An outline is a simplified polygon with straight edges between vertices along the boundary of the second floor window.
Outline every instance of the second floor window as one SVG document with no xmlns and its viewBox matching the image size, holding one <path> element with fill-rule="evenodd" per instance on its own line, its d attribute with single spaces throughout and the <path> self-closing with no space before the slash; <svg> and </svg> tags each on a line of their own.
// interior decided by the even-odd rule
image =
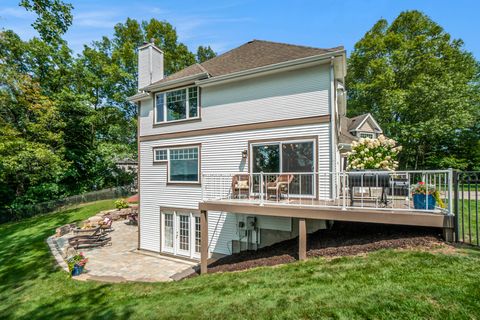
<svg viewBox="0 0 480 320">
<path fill-rule="evenodd" d="M 167 122 L 198 118 L 199 113 L 198 110 L 199 106 L 198 99 L 198 87 L 188 87 L 190 88 L 179 89 L 156 94 L 155 111 L 155 123 Z"/>
</svg>

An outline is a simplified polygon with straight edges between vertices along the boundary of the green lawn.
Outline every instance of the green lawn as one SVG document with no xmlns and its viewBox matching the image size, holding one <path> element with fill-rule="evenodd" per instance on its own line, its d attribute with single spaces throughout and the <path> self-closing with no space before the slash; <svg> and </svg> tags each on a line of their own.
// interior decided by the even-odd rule
<svg viewBox="0 0 480 320">
<path fill-rule="evenodd" d="M 81 220 L 101 210 L 112 207 L 113 201 L 101 201 L 87 206 L 58 213 L 0 226 L 0 319 L 69 319 L 166 318 L 170 319 L 191 318 L 238 318 L 342 318 L 346 319 L 365 318 L 375 319 L 426 318 L 433 319 L 460 318 L 469 319 L 480 318 L 480 251 L 473 249 L 459 249 L 449 254 L 414 251 L 401 251 L 387 250 L 375 252 L 363 257 L 347 257 L 330 260 L 318 259 L 271 268 L 261 268 L 243 272 L 207 275 L 179 282 L 151 284 L 136 283 L 124 284 L 105 284 L 72 280 L 62 271 L 56 268 L 45 241 L 58 225 Z"/>
</svg>

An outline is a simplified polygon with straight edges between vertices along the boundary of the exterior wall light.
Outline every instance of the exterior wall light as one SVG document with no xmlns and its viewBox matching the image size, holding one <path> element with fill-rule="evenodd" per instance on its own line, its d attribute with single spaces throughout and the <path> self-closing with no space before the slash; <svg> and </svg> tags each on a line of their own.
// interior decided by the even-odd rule
<svg viewBox="0 0 480 320">
<path fill-rule="evenodd" d="M 242 157 L 243 159 L 247 159 L 247 150 L 243 150 L 242 153 Z"/>
</svg>

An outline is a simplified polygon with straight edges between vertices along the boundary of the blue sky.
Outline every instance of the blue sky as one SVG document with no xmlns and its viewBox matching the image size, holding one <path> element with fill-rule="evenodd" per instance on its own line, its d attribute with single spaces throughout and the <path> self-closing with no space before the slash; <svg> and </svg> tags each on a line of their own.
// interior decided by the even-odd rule
<svg viewBox="0 0 480 320">
<path fill-rule="evenodd" d="M 125 21 L 127 17 L 143 20 L 154 18 L 168 21 L 176 27 L 180 41 L 184 42 L 192 51 L 196 51 L 197 45 L 211 45 L 216 52 L 222 53 L 252 39 L 259 39 L 322 47 L 332 47 L 343 44 L 349 53 L 355 44 L 378 19 L 385 18 L 391 22 L 402 10 L 415 9 L 423 11 L 455 37 L 464 39 L 466 50 L 472 51 L 478 60 L 480 56 L 480 43 L 478 35 L 480 28 L 480 20 L 477 15 L 480 10 L 480 1 L 472 0 L 415 0 L 362 0 L 282 1 L 258 1 L 244 0 L 222 1 L 199 1 L 183 0 L 179 1 L 72 0 L 74 7 L 74 21 L 65 38 L 76 52 L 82 51 L 83 45 L 99 39 L 104 35 L 111 35 L 114 24 Z M 0 0 L 0 27 L 12 29 L 26 39 L 34 36 L 35 32 L 30 25 L 35 17 L 17 5 L 20 0 Z"/>
</svg>

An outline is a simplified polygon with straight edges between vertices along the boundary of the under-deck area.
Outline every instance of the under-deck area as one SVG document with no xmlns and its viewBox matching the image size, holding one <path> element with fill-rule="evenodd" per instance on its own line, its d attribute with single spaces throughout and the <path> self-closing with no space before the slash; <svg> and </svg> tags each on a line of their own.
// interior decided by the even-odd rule
<svg viewBox="0 0 480 320">
<path fill-rule="evenodd" d="M 229 200 L 210 200 L 199 203 L 199 208 L 201 212 L 201 273 L 207 273 L 208 249 L 208 211 L 232 212 L 236 213 L 263 216 L 272 216 L 298 218 L 298 226 L 299 242 L 298 255 L 300 260 L 306 259 L 307 237 L 307 224 L 309 219 L 316 219 L 338 221 L 360 222 L 401 225 L 443 228 L 445 237 L 451 237 L 454 225 L 453 215 L 446 214 L 442 212 L 414 210 L 403 210 L 384 208 L 379 208 L 337 207 L 333 206 L 329 207 L 312 204 L 308 205 L 301 205 L 295 201 L 287 203 L 275 202 L 273 201 L 260 203 L 246 199 L 231 199 Z"/>
</svg>

